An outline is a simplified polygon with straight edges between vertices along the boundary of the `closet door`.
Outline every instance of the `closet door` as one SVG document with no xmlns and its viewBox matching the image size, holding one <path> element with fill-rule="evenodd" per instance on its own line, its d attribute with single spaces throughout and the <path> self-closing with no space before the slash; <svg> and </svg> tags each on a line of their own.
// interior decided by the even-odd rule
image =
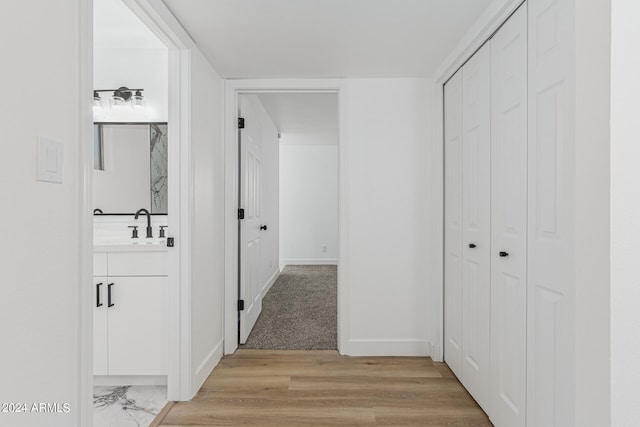
<svg viewBox="0 0 640 427">
<path fill-rule="evenodd" d="M 445 361 L 458 378 L 462 378 L 462 264 L 462 122 L 462 72 L 458 71 L 444 86 L 444 156 L 445 160 L 444 223 L 445 228 L 444 251 L 444 356 Z"/>
<path fill-rule="evenodd" d="M 490 129 L 491 115 L 491 55 L 490 44 L 486 43 L 463 67 L 463 102 L 462 115 L 463 119 L 462 156 L 462 376 L 461 380 L 464 386 L 482 407 L 487 408 L 489 396 L 490 352 L 490 181 L 491 174 L 490 155 L 491 133 Z"/>
<path fill-rule="evenodd" d="M 491 160 L 492 166 L 491 189 L 492 202 L 491 211 L 492 220 L 491 309 L 491 381 L 489 415 L 496 427 L 516 427 L 525 426 L 526 353 L 526 290 L 527 230 L 527 21 L 525 4 L 516 12 L 495 35 L 491 42 L 492 130 Z"/>
</svg>

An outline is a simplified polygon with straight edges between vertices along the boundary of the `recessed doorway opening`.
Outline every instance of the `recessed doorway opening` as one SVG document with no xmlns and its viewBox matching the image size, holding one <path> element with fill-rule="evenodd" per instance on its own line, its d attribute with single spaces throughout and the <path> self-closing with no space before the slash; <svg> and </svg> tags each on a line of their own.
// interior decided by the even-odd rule
<svg viewBox="0 0 640 427">
<path fill-rule="evenodd" d="M 233 319 L 237 326 L 234 342 L 246 348 L 311 350 L 316 349 L 338 349 L 338 325 L 339 183 L 338 179 L 339 159 L 338 92 L 334 90 L 254 90 L 238 92 L 236 109 L 238 121 L 236 170 L 237 188 L 234 194 L 239 215 L 235 236 L 238 249 L 232 262 L 236 265 L 237 277 L 234 283 L 227 283 L 227 290 L 237 294 L 237 308 L 234 319 L 227 312 L 227 321 Z"/>
</svg>

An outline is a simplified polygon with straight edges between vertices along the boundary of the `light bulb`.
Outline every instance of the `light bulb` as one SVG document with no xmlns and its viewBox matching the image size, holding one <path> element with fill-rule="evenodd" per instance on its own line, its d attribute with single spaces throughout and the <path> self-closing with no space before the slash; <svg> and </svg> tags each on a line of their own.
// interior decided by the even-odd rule
<svg viewBox="0 0 640 427">
<path fill-rule="evenodd" d="M 112 109 L 121 109 L 125 106 L 125 101 L 118 91 L 117 90 L 111 98 L 111 105 Z"/>
<path fill-rule="evenodd" d="M 144 109 L 144 100 L 143 96 L 139 90 L 135 92 L 135 93 L 132 97 L 132 105 L 135 110 L 140 110 Z"/>
<path fill-rule="evenodd" d="M 96 112 L 101 109 L 101 97 L 100 97 L 98 92 L 96 91 L 94 91 L 93 106 L 93 111 Z"/>
</svg>

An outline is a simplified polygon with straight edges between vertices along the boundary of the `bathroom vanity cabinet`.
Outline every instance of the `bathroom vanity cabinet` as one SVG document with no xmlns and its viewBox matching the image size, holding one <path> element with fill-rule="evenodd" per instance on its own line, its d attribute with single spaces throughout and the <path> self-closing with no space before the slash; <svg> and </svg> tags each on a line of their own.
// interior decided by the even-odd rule
<svg viewBox="0 0 640 427">
<path fill-rule="evenodd" d="M 103 380 L 107 383 L 117 383 L 116 377 L 127 376 L 139 377 L 133 382 L 133 378 L 126 378 L 127 383 L 145 383 L 145 378 L 152 384 L 158 383 L 158 379 L 152 376 L 166 376 L 168 371 L 168 296 L 167 255 L 166 248 L 139 248 L 135 251 L 128 251 L 122 247 L 114 247 L 94 252 L 94 376 L 109 376 Z"/>
</svg>

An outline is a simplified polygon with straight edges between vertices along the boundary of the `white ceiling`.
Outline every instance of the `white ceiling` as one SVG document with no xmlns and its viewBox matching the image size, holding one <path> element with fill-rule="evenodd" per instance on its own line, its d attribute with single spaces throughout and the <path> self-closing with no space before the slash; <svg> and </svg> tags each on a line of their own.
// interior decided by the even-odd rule
<svg viewBox="0 0 640 427">
<path fill-rule="evenodd" d="M 292 144 L 333 145 L 338 143 L 338 122 L 337 95 L 333 93 L 303 93 L 289 92 L 287 93 L 259 93 L 258 97 L 277 128 L 283 135 L 282 144 Z"/>
<path fill-rule="evenodd" d="M 313 78 L 350 77 L 429 77 L 488 6 L 491 0 L 163 0 L 220 74 L 227 78 Z"/>
<path fill-rule="evenodd" d="M 121 0 L 94 0 L 94 48 L 148 48 L 152 49 L 161 48 L 166 49 L 165 45 L 148 29 Z"/>
</svg>

